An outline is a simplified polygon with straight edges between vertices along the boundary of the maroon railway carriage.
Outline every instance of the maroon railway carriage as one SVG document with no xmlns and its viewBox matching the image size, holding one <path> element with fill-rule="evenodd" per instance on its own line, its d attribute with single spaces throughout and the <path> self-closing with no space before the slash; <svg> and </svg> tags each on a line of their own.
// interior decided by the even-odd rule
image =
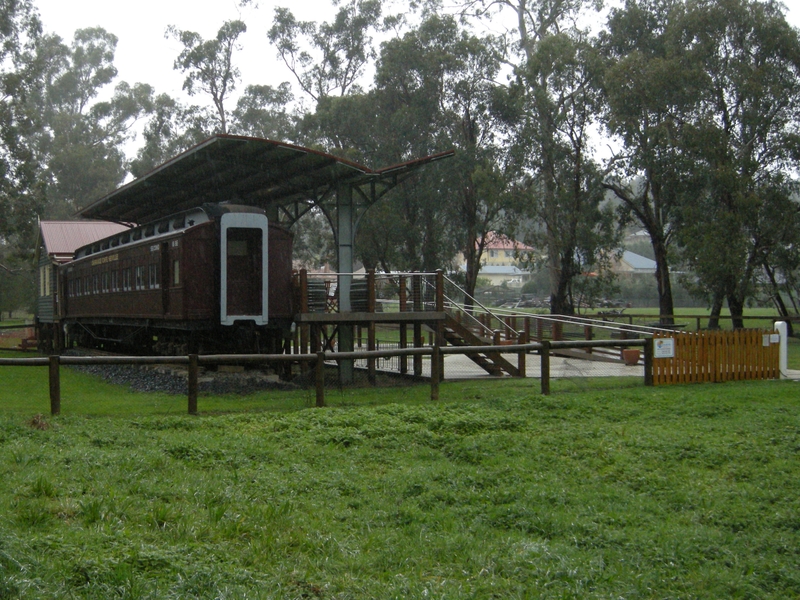
<svg viewBox="0 0 800 600">
<path fill-rule="evenodd" d="M 254 207 L 224 204 L 205 204 L 200 207 L 173 215 L 114 235 L 78 249 L 73 260 L 60 269 L 61 309 L 68 343 L 114 349 L 129 348 L 166 354 L 185 354 L 189 352 L 280 352 L 289 334 L 292 321 L 292 234 L 285 229 L 268 222 L 263 211 Z"/>
</svg>

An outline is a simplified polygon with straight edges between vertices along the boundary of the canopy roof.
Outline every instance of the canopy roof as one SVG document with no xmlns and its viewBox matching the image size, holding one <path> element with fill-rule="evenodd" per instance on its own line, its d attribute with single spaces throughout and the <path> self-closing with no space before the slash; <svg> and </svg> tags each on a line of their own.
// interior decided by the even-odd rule
<svg viewBox="0 0 800 600">
<path fill-rule="evenodd" d="M 204 141 L 158 167 L 149 173 L 123 186 L 80 211 L 79 216 L 86 218 L 140 224 L 209 202 L 230 202 L 267 208 L 317 200 L 335 192 L 337 185 L 346 184 L 354 188 L 369 185 L 371 198 L 377 198 L 390 189 L 417 167 L 453 155 L 451 151 L 376 170 L 318 151 L 272 140 L 228 135 L 218 135 Z"/>
</svg>

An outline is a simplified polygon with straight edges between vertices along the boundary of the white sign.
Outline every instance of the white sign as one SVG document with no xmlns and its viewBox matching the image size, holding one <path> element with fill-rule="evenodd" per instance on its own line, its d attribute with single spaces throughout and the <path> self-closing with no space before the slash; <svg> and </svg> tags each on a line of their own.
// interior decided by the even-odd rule
<svg viewBox="0 0 800 600">
<path fill-rule="evenodd" d="M 674 358 L 675 352 L 674 338 L 659 338 L 655 340 L 654 347 L 654 358 Z"/>
</svg>

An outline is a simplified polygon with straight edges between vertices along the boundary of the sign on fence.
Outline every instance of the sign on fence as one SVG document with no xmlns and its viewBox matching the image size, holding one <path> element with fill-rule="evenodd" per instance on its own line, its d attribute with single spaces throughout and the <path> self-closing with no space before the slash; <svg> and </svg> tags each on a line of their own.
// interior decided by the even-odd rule
<svg viewBox="0 0 800 600">
<path fill-rule="evenodd" d="M 779 378 L 779 336 L 773 332 L 758 330 L 737 330 L 732 332 L 720 331 L 706 331 L 659 334 L 654 335 L 653 385 L 701 382 L 721 382 L 737 380 L 770 379 Z M 673 354 L 667 357 L 671 345 Z"/>
<path fill-rule="evenodd" d="M 675 354 L 675 349 L 674 338 L 658 338 L 654 340 L 654 358 L 674 358 Z"/>
</svg>

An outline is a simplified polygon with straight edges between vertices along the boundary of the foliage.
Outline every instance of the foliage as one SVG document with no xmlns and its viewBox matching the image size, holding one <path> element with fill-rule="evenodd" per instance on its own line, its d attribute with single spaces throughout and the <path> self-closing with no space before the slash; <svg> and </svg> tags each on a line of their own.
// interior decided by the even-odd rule
<svg viewBox="0 0 800 600">
<path fill-rule="evenodd" d="M 352 0 L 341 5 L 332 22 L 317 23 L 297 20 L 288 8 L 276 7 L 273 23 L 268 35 L 271 42 L 276 48 L 281 59 L 295 78 L 303 92 L 316 102 L 333 95 L 343 96 L 351 92 L 360 93 L 358 82 L 368 63 L 376 55 L 372 40 L 373 32 L 379 30 L 382 6 L 379 0 Z M 303 50 L 301 39 L 309 46 Z"/>
<path fill-rule="evenodd" d="M 716 4 L 690 4 L 682 32 L 698 41 L 692 50 L 702 65 L 703 87 L 692 120 L 684 130 L 685 148 L 695 160 L 696 167 L 691 178 L 701 192 L 685 209 L 680 231 L 687 262 L 698 276 L 701 287 L 719 303 L 723 297 L 734 315 L 741 314 L 746 301 L 754 295 L 754 286 L 764 266 L 773 263 L 775 253 L 796 244 L 800 230 L 800 213 L 791 195 L 797 186 L 786 173 L 800 156 L 798 125 L 800 121 L 800 33 L 787 24 L 779 7 L 773 4 L 739 0 L 730 0 Z M 724 239 L 724 252 L 720 252 L 719 242 Z"/>
<path fill-rule="evenodd" d="M 117 37 L 99 28 L 77 30 L 70 46 L 65 45 L 58 36 L 44 36 L 38 46 L 39 60 L 46 66 L 40 96 L 34 100 L 42 119 L 42 128 L 32 133 L 32 139 L 39 159 L 44 167 L 44 178 L 48 205 L 43 216 L 50 218 L 67 218 L 80 208 L 114 189 L 125 178 L 126 162 L 121 147 L 130 138 L 132 125 L 151 109 L 152 88 L 145 84 L 130 85 L 125 82 L 117 83 L 109 100 L 100 100 L 99 95 L 115 80 L 117 73 L 113 63 Z"/>
<path fill-rule="evenodd" d="M 40 166 L 34 151 L 28 142 L 28 136 L 40 126 L 40 116 L 32 105 L 31 99 L 37 95 L 41 82 L 42 66 L 37 59 L 36 45 L 41 36 L 41 25 L 34 7 L 29 0 L 1 0 L 0 5 L 0 35 L 2 39 L 0 46 L 0 245 L 16 241 L 21 237 L 26 238 L 44 204 L 44 194 L 39 176 Z"/>
<path fill-rule="evenodd" d="M 601 33 L 601 50 L 605 58 L 602 86 L 605 101 L 605 124 L 611 134 L 619 137 L 623 146 L 612 160 L 604 186 L 622 201 L 622 221 L 635 220 L 648 233 L 656 266 L 657 293 L 661 314 L 673 314 L 673 294 L 670 276 L 670 253 L 683 196 L 690 193 L 684 180 L 688 165 L 676 141 L 679 131 L 699 92 L 698 69 L 687 58 L 681 37 L 674 32 L 674 24 L 684 5 L 680 2 L 628 1 L 622 8 L 611 9 L 606 30 Z"/>
<path fill-rule="evenodd" d="M 184 48 L 175 60 L 174 68 L 187 74 L 182 87 L 191 96 L 201 92 L 209 95 L 216 110 L 217 125 L 214 129 L 220 133 L 228 133 L 228 119 L 225 107 L 225 102 L 230 92 L 234 90 L 241 73 L 233 62 L 233 52 L 239 48 L 237 40 L 247 29 L 245 23 L 238 20 L 224 22 L 214 39 L 205 40 L 196 32 L 180 30 L 173 25 L 167 29 L 167 35 L 173 37 L 183 44 Z"/>
<path fill-rule="evenodd" d="M 256 137 L 281 141 L 290 141 L 296 137 L 296 116 L 287 111 L 287 107 L 292 103 L 293 97 L 290 87 L 286 82 L 275 88 L 268 85 L 248 85 L 238 100 L 232 115 L 231 132 Z"/>
<path fill-rule="evenodd" d="M 595 50 L 584 32 L 572 30 L 564 33 L 546 33 L 527 53 L 527 62 L 517 70 L 518 80 L 511 90 L 511 123 L 514 128 L 514 153 L 519 172 L 517 190 L 518 211 L 529 219 L 521 227 L 525 243 L 537 249 L 545 258 L 551 280 L 550 299 L 552 312 L 562 314 L 574 313 L 580 292 L 575 286 L 587 272 L 593 272 L 601 276 L 596 282 L 608 280 L 611 260 L 620 240 L 611 207 L 605 203 L 600 167 L 592 160 L 590 134 L 600 102 L 595 81 Z"/>
</svg>

